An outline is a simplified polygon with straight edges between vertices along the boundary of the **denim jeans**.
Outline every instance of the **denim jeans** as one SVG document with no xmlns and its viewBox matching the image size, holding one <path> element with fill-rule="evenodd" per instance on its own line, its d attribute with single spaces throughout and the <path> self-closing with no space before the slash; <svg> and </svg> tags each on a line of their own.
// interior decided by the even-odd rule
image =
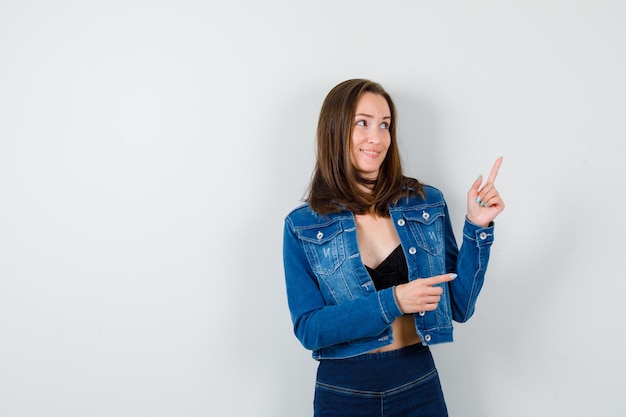
<svg viewBox="0 0 626 417">
<path fill-rule="evenodd" d="M 362 355 L 345 359 L 331 359 L 321 360 L 318 367 L 314 404 L 314 417 L 320 417 L 375 417 L 444 417 L 448 415 L 437 371 L 429 347 L 419 344 L 392 351 Z"/>
</svg>

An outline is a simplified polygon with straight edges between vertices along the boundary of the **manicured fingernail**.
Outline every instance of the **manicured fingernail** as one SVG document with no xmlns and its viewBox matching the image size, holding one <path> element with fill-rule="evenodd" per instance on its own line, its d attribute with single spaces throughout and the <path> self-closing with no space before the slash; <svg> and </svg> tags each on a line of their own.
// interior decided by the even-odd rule
<svg viewBox="0 0 626 417">
<path fill-rule="evenodd" d="M 476 200 L 476 203 L 480 203 L 482 199 L 479 195 Z"/>
<path fill-rule="evenodd" d="M 476 181 L 480 179 L 482 176 L 482 174 L 478 175 L 478 177 L 476 179 Z"/>
<path fill-rule="evenodd" d="M 456 273 L 452 273 L 451 275 L 450 273 L 450 278 L 453 279 L 457 278 L 458 275 Z"/>
</svg>

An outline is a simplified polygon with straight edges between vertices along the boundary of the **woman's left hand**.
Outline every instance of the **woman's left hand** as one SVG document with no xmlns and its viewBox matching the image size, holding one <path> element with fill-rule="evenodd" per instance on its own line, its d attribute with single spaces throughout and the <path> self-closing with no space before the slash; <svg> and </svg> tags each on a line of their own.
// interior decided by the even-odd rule
<svg viewBox="0 0 626 417">
<path fill-rule="evenodd" d="M 504 203 L 495 187 L 494 183 L 503 159 L 501 156 L 495 162 L 492 168 L 487 181 L 481 188 L 483 175 L 478 177 L 468 192 L 467 211 L 467 219 L 474 224 L 484 227 L 489 225 L 505 207 Z"/>
</svg>

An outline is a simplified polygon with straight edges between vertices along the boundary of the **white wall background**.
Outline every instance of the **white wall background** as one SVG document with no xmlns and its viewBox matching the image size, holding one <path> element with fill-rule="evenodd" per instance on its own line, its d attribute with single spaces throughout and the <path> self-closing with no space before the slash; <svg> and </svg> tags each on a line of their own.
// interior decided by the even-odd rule
<svg viewBox="0 0 626 417">
<path fill-rule="evenodd" d="M 0 5 L 0 416 L 39 416 L 311 416 L 315 363 L 293 336 L 284 293 L 281 252 L 282 219 L 304 194 L 313 166 L 315 125 L 323 98 L 331 87 L 347 78 L 367 77 L 382 83 L 396 99 L 406 172 L 445 191 L 458 231 L 462 224 L 466 190 L 479 173 L 487 174 L 495 157 L 506 156 L 497 182 L 508 206 L 500 218 L 487 282 L 473 321 L 457 327 L 455 344 L 433 347 L 452 416 L 624 416 L 625 371 L 623 305 L 626 277 L 623 271 L 626 199 L 623 143 L 626 138 L 626 3 L 619 1 L 289 1 L 2 1 Z"/>
</svg>

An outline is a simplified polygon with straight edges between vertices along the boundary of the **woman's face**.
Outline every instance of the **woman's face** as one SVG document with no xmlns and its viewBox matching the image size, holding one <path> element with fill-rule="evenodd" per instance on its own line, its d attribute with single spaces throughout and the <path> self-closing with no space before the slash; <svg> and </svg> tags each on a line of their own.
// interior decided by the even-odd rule
<svg viewBox="0 0 626 417">
<path fill-rule="evenodd" d="M 390 132 L 391 114 L 389 106 L 385 98 L 377 94 L 366 92 L 358 100 L 353 124 L 350 155 L 352 164 L 363 178 L 375 180 L 378 176 L 379 170 L 386 156 L 391 140 Z"/>
</svg>

